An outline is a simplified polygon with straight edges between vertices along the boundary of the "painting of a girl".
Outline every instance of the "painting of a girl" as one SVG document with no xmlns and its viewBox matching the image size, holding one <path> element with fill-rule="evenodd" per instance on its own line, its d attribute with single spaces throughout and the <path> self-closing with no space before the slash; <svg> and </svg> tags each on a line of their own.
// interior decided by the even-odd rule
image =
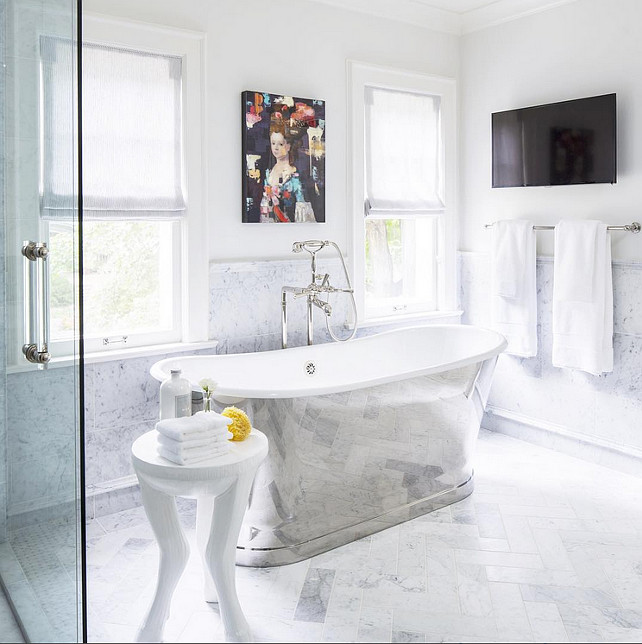
<svg viewBox="0 0 642 644">
<path fill-rule="evenodd" d="M 243 151 L 244 162 L 243 193 L 243 221 L 263 223 L 300 223 L 325 221 L 325 139 L 324 102 L 320 101 L 252 92 L 243 92 L 244 122 Z"/>
</svg>

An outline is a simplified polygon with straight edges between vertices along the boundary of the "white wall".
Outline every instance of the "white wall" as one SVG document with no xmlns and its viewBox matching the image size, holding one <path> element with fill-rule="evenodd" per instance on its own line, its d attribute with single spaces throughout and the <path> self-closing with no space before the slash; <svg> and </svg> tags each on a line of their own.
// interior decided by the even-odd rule
<svg viewBox="0 0 642 644">
<path fill-rule="evenodd" d="M 486 251 L 489 237 L 482 225 L 501 218 L 531 218 L 535 223 L 552 224 L 562 218 L 596 218 L 616 225 L 642 220 L 640 197 L 642 190 L 642 74 L 642 39 L 640 35 L 642 4 L 639 0 L 580 0 L 554 9 L 463 36 L 461 40 L 461 136 L 463 143 L 461 173 L 461 250 Z M 491 166 L 490 113 L 497 111 L 613 92 L 617 93 L 618 111 L 618 184 L 491 189 Z M 613 259 L 642 259 L 642 235 L 613 233 Z M 539 254 L 553 255 L 553 234 L 543 232 L 538 234 Z"/>
<path fill-rule="evenodd" d="M 207 117 L 209 246 L 210 260 L 218 262 L 291 257 L 291 242 L 304 238 L 331 238 L 347 251 L 346 189 L 347 185 L 346 150 L 346 58 L 450 77 L 458 77 L 459 40 L 456 36 L 436 33 L 407 24 L 369 16 L 303 0 L 274 0 L 268 3 L 255 0 L 84 0 L 84 10 L 207 32 Z M 255 90 L 325 99 L 326 105 L 327 135 L 327 160 L 326 224 L 279 225 L 241 224 L 241 124 L 240 95 L 243 90 Z"/>
<path fill-rule="evenodd" d="M 483 224 L 502 218 L 531 218 L 535 223 L 554 224 L 561 218 L 597 218 L 616 225 L 642 220 L 642 144 L 642 40 L 639 33 L 642 22 L 641 0 L 579 0 L 565 5 L 462 37 L 460 82 L 462 158 L 460 177 L 462 249 L 460 256 L 461 298 L 465 322 L 489 325 L 489 234 Z M 614 296 L 614 372 L 597 377 L 577 371 L 552 367 L 552 260 L 553 250 L 553 232 L 539 232 L 538 237 L 538 356 L 527 360 L 502 354 L 498 363 L 484 426 L 608 463 L 640 472 L 642 449 L 642 269 L 642 234 L 612 232 Z M 618 93 L 618 184 L 491 189 L 490 113 L 494 111 L 612 92 Z"/>
</svg>

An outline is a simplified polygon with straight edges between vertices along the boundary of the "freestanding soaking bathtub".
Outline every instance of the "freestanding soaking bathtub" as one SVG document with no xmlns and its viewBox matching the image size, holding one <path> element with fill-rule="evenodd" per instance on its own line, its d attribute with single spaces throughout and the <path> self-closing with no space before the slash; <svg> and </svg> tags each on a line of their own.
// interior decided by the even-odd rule
<svg viewBox="0 0 642 644">
<path fill-rule="evenodd" d="M 242 565 L 271 566 L 296 562 L 465 498 L 473 491 L 473 452 L 497 357 L 507 345 L 503 337 L 494 331 L 465 325 L 433 325 L 395 330 L 341 344 L 334 343 L 259 353 L 168 358 L 155 364 L 150 373 L 159 380 L 166 378 L 171 368 L 180 367 L 194 385 L 205 376 L 219 382 L 214 396 L 221 407 L 231 404 L 246 410 L 254 425 L 268 436 L 271 452 L 257 475 L 239 540 L 236 562 Z"/>
</svg>

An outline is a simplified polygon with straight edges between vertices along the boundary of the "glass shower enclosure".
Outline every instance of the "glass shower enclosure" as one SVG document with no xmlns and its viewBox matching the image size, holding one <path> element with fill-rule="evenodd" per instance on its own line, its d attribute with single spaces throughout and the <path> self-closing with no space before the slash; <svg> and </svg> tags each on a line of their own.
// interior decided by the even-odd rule
<svg viewBox="0 0 642 644">
<path fill-rule="evenodd" d="M 0 254 L 4 268 L 0 274 L 0 578 L 3 588 L 26 639 L 33 642 L 86 642 L 84 623 L 83 395 L 81 339 L 79 176 L 78 40 L 79 0 L 0 0 L 0 54 L 3 60 L 0 81 L 0 194 L 3 224 L 0 228 Z"/>
</svg>

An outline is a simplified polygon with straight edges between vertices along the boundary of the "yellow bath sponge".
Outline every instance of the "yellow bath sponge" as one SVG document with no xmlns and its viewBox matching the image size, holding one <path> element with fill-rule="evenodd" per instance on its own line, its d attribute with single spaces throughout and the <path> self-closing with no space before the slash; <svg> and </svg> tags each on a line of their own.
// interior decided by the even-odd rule
<svg viewBox="0 0 642 644">
<path fill-rule="evenodd" d="M 241 410 L 233 406 L 231 406 L 224 409 L 221 413 L 222 415 L 232 419 L 233 422 L 228 426 L 228 431 L 233 434 L 233 438 L 228 439 L 232 441 L 242 441 L 251 433 L 251 424 L 247 415 Z"/>
</svg>

